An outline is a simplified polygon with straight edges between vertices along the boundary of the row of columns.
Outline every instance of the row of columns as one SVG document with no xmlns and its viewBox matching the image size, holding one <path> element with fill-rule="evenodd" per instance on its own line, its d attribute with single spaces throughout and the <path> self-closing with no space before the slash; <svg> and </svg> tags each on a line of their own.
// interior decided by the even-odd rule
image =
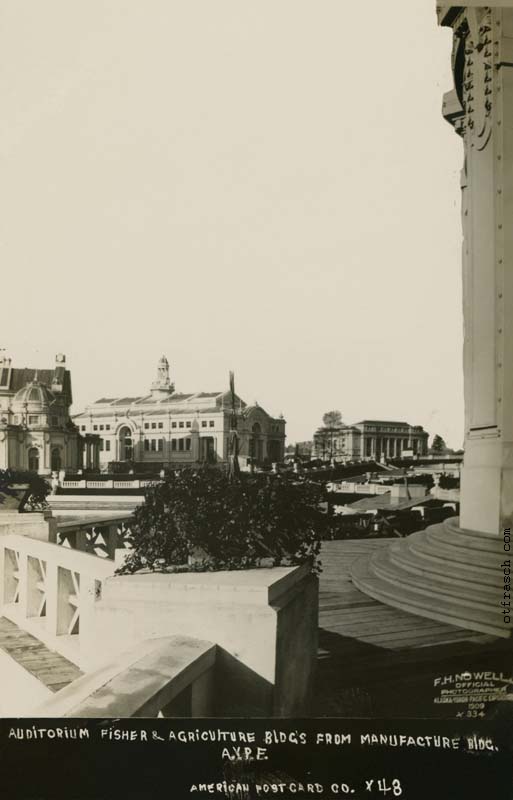
<svg viewBox="0 0 513 800">
<path fill-rule="evenodd" d="M 82 460 L 82 467 L 85 469 L 95 470 L 99 469 L 99 440 L 97 437 L 93 439 L 86 436 L 83 441 Z"/>
<path fill-rule="evenodd" d="M 382 456 L 393 458 L 397 458 L 401 456 L 403 450 L 409 449 L 413 449 L 414 453 L 421 454 L 422 448 L 422 442 L 416 439 L 405 439 L 401 437 L 388 437 L 366 436 L 364 439 L 364 445 L 362 449 L 362 456 L 369 457 L 378 458 Z"/>
</svg>

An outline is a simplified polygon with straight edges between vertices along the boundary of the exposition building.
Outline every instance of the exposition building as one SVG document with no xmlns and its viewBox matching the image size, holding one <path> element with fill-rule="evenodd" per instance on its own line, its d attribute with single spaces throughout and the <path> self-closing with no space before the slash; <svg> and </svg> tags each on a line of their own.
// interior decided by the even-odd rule
<svg viewBox="0 0 513 800">
<path fill-rule="evenodd" d="M 72 402 L 71 378 L 64 355 L 57 354 L 54 369 L 16 368 L 11 365 L 11 358 L 0 357 L 0 469 L 29 470 L 45 476 L 60 470 L 75 471 L 83 467 L 90 469 L 98 469 L 98 437 L 81 436 L 70 416 L 69 410 Z"/>
<path fill-rule="evenodd" d="M 336 461 L 379 460 L 386 458 L 398 458 L 404 455 L 426 455 L 428 451 L 428 433 L 420 426 L 414 426 L 404 422 L 376 420 L 364 420 L 351 425 L 342 424 L 332 428 L 326 427 L 318 429 L 313 438 L 313 454 L 315 458 L 331 458 Z"/>
<path fill-rule="evenodd" d="M 100 467 L 106 470 L 112 462 L 126 462 L 137 467 L 160 468 L 170 464 L 181 465 L 203 463 L 221 463 L 227 460 L 228 455 L 232 410 L 232 397 L 230 392 L 212 392 L 178 393 L 170 379 L 168 359 L 164 355 L 158 363 L 157 376 L 148 393 L 138 396 L 115 398 L 100 398 L 73 419 L 83 435 L 91 434 L 100 436 Z M 284 460 L 285 419 L 271 417 L 259 404 L 248 405 L 239 397 L 235 395 L 235 407 L 241 466 L 277 462 Z"/>
</svg>

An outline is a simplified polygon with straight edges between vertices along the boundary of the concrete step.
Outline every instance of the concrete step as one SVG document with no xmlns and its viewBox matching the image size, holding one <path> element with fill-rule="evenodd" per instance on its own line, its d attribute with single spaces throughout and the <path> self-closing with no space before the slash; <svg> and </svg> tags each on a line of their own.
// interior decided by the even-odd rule
<svg viewBox="0 0 513 800">
<path fill-rule="evenodd" d="M 445 582 L 449 582 L 463 590 L 478 583 L 482 586 L 482 592 L 495 596 L 497 589 L 497 570 L 465 564 L 462 563 L 460 573 L 456 576 L 452 567 L 452 563 L 440 556 L 414 552 L 410 550 L 408 539 L 401 541 L 398 547 L 392 546 L 389 552 L 389 558 L 400 568 L 415 575 L 421 575 L 432 579 L 437 578 Z"/>
<path fill-rule="evenodd" d="M 503 542 L 499 536 L 485 536 L 481 537 L 472 532 L 460 530 L 447 519 L 446 523 L 430 526 L 425 530 L 428 540 L 436 542 L 440 542 L 445 545 L 463 547 L 474 552 L 484 552 L 499 555 L 503 555 Z"/>
<path fill-rule="evenodd" d="M 455 570 L 462 568 L 467 565 L 480 567 L 484 567 L 497 570 L 500 566 L 502 560 L 499 553 L 493 553 L 483 550 L 472 549 L 456 543 L 448 543 L 442 540 L 436 540 L 432 537 L 428 530 L 411 535 L 411 551 L 416 553 L 421 556 L 423 555 L 443 557 L 447 561 L 453 564 Z"/>
<path fill-rule="evenodd" d="M 362 557 L 352 565 L 351 578 L 357 588 L 374 599 L 412 613 L 461 627 L 508 638 L 510 627 L 503 624 L 500 604 L 501 590 L 501 574 L 497 570 L 497 594 L 492 594 L 489 571 L 485 565 L 481 573 L 476 562 L 472 563 L 468 584 L 461 580 L 461 574 L 467 575 L 464 554 L 469 548 L 462 547 L 458 558 L 446 559 L 445 554 L 433 555 L 433 541 L 427 542 L 426 532 L 422 531 L 375 553 L 370 558 Z M 428 558 L 439 559 L 435 564 Z M 431 568 L 426 570 L 426 562 Z M 407 569 L 401 560 L 406 561 Z"/>
<path fill-rule="evenodd" d="M 497 589 L 472 582 L 453 578 L 447 574 L 438 574 L 434 572 L 423 572 L 419 570 L 413 571 L 410 567 L 406 568 L 389 552 L 381 558 L 372 559 L 372 568 L 377 576 L 395 583 L 399 573 L 402 584 L 420 593 L 430 595 L 446 595 L 464 601 L 467 605 L 479 608 L 485 605 L 494 611 L 498 608 L 502 595 Z M 476 604 L 476 586 L 479 586 L 480 601 Z"/>
</svg>

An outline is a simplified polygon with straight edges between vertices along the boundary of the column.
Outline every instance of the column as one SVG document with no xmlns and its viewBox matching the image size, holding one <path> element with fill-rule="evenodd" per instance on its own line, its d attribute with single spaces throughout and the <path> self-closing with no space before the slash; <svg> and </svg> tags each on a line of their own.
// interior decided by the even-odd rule
<svg viewBox="0 0 513 800">
<path fill-rule="evenodd" d="M 465 453 L 461 484 L 461 527 L 496 534 L 504 527 L 511 525 L 513 504 L 513 225 L 513 9 L 502 8 L 496 3 L 488 3 L 494 8 L 451 8 L 440 12 L 440 22 L 453 28 L 455 40 L 455 89 L 444 97 L 444 114 L 463 139 L 465 159 L 461 176 L 463 236 L 463 305 L 465 325 L 464 360 L 465 427 Z"/>
<path fill-rule="evenodd" d="M 513 608 L 505 594 L 502 578 L 509 552 L 504 549 L 503 529 L 511 527 L 513 510 L 513 10 L 492 1 L 485 7 L 439 6 L 438 21 L 454 31 L 452 60 L 455 88 L 444 96 L 443 114 L 462 138 L 464 156 L 461 177 L 462 196 L 464 349 L 465 453 L 461 479 L 461 518 L 452 517 L 383 548 L 370 562 L 355 561 L 351 569 L 352 584 L 376 599 L 414 613 L 462 627 L 509 638 L 513 635 Z M 420 453 L 425 445 L 423 438 L 410 429 L 409 442 Z"/>
</svg>

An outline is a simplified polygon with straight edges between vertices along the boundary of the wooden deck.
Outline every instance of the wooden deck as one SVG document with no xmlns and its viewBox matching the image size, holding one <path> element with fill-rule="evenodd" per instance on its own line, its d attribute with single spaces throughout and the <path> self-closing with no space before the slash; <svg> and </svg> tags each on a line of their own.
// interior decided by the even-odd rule
<svg viewBox="0 0 513 800">
<path fill-rule="evenodd" d="M 22 630 L 14 623 L 4 617 L 0 617 L 0 648 L 54 693 L 83 674 L 80 669 L 65 658 L 57 653 L 48 649 L 44 644 L 27 632 Z"/>
<path fill-rule="evenodd" d="M 455 705 L 434 705 L 433 677 L 473 669 L 501 670 L 501 665 L 510 674 L 512 647 L 509 641 L 420 617 L 380 603 L 358 591 L 350 582 L 349 569 L 355 559 L 370 553 L 373 548 L 388 546 L 388 540 L 347 540 L 324 543 L 321 555 L 323 570 L 320 578 L 319 653 L 317 682 L 313 710 L 314 716 L 453 717 L 462 709 Z"/>
</svg>

